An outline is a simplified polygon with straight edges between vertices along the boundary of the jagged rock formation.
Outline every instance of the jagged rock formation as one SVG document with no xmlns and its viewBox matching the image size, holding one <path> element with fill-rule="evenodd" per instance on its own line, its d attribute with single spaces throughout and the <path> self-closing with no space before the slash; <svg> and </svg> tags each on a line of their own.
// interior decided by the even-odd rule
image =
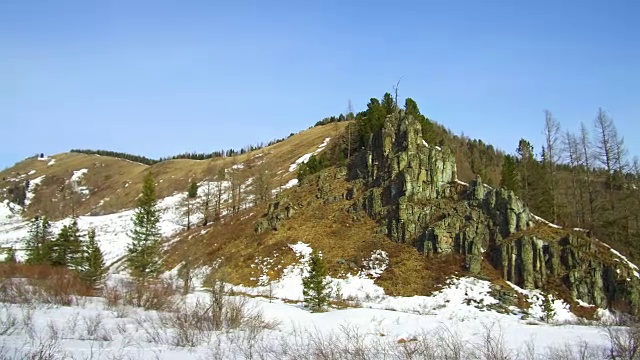
<svg viewBox="0 0 640 360">
<path fill-rule="evenodd" d="M 370 136 L 367 146 L 351 158 L 348 171 L 341 169 L 334 175 L 342 177 L 349 173 L 350 183 L 340 197 L 329 189 L 336 179 L 322 172 L 304 180 L 304 185 L 316 187 L 316 198 L 328 204 L 347 199 L 352 204 L 346 209 L 355 219 L 365 213 L 380 224 L 377 232 L 384 234 L 394 241 L 415 247 L 426 256 L 439 256 L 456 253 L 464 255 L 466 268 L 472 274 L 480 274 L 484 265 L 498 269 L 504 279 L 526 289 L 540 288 L 553 291 L 572 302 L 579 300 L 604 308 L 613 308 L 636 314 L 640 312 L 640 274 L 627 261 L 611 251 L 607 246 L 579 231 L 569 231 L 548 226 L 533 216 L 525 204 L 512 191 L 488 187 L 479 176 L 470 185 L 457 181 L 455 155 L 448 149 L 428 144 L 423 141 L 420 123 L 400 112 L 387 118 L 382 129 Z M 254 229 L 258 233 L 278 229 L 280 222 L 292 216 L 295 207 L 285 197 L 271 204 Z M 305 206 L 300 204 L 295 210 Z"/>
<path fill-rule="evenodd" d="M 548 228 L 546 224 L 538 224 L 524 203 L 511 191 L 487 187 L 479 177 L 470 186 L 457 181 L 454 155 L 447 149 L 428 145 L 422 140 L 420 124 L 411 117 L 401 113 L 388 117 L 382 130 L 372 134 L 368 146 L 353 160 L 352 167 L 362 188 L 349 211 L 355 213 L 363 211 L 380 222 L 380 230 L 393 240 L 414 246 L 426 255 L 457 253 L 465 255 L 465 264 L 470 273 L 480 273 L 484 258 L 492 266 L 500 270 L 505 279 L 525 288 L 546 288 L 552 280 L 563 285 L 573 297 L 600 307 L 613 307 L 636 313 L 640 305 L 640 281 L 633 270 L 596 240 L 587 238 L 584 234 Z M 548 232 L 542 237 L 537 230 L 543 226 Z"/>
</svg>

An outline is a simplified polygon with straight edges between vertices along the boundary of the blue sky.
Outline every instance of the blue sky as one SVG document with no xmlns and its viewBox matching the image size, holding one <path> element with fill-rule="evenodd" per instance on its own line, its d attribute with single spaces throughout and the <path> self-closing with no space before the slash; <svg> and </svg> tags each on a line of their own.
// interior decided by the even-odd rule
<svg viewBox="0 0 640 360">
<path fill-rule="evenodd" d="M 345 111 L 350 98 L 356 110 L 363 110 L 370 97 L 380 97 L 401 78 L 400 97 L 413 96 L 424 114 L 457 132 L 513 152 L 520 137 L 527 138 L 539 148 L 542 144 L 543 109 L 550 109 L 566 129 L 577 130 L 581 121 L 591 124 L 599 106 L 608 111 L 624 138 L 631 154 L 640 154 L 640 22 L 640 2 L 636 1 L 279 1 L 72 1 L 2 0 L 0 10 L 0 169 L 38 152 L 53 154 L 76 148 L 99 148 L 157 157 L 188 151 L 205 152 L 263 142 L 305 129 L 322 118 Z"/>
</svg>

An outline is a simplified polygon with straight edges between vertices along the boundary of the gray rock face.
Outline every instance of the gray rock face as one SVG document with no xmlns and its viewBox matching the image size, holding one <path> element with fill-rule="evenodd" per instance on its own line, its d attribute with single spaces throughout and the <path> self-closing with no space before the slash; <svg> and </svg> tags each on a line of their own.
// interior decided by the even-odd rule
<svg viewBox="0 0 640 360">
<path fill-rule="evenodd" d="M 363 195 L 356 198 L 350 211 L 362 210 L 380 223 L 379 231 L 395 241 L 413 246 L 426 255 L 456 253 L 465 254 L 465 265 L 470 273 L 480 273 L 484 262 L 502 271 L 503 278 L 527 289 L 545 288 L 551 279 L 559 280 L 575 298 L 598 306 L 623 308 L 635 314 L 639 307 L 639 281 L 628 267 L 618 261 L 604 259 L 599 255 L 603 248 L 582 235 L 553 235 L 554 238 L 542 239 L 528 233 L 535 225 L 533 216 L 521 200 L 510 190 L 489 188 L 479 177 L 467 187 L 460 188 L 456 180 L 455 156 L 448 150 L 428 145 L 422 141 L 420 123 L 402 113 L 388 117 L 382 130 L 372 135 L 366 148 L 354 159 L 352 171 L 359 176 L 363 189 L 352 191 Z"/>
<path fill-rule="evenodd" d="M 293 215 L 295 210 L 293 205 L 285 198 L 281 198 L 272 203 L 269 204 L 267 212 L 263 218 L 255 224 L 255 232 L 259 234 L 269 230 L 276 231 L 278 230 L 278 226 L 281 221 L 289 218 Z"/>
</svg>

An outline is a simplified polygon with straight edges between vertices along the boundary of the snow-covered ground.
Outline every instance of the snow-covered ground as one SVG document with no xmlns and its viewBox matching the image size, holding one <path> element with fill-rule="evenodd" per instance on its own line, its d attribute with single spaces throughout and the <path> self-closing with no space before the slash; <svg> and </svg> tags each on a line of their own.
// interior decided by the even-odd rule
<svg viewBox="0 0 640 360">
<path fill-rule="evenodd" d="M 456 278 L 433 296 L 399 297 L 386 296 L 371 280 L 366 270 L 341 283 L 341 292 L 354 294 L 363 299 L 358 305 L 344 309 L 332 309 L 323 313 L 311 313 L 299 302 L 284 299 L 302 298 L 301 277 L 308 271 L 306 263 L 311 249 L 304 243 L 290 245 L 301 261 L 287 269 L 281 283 L 286 286 L 270 300 L 265 295 L 250 297 L 242 295 L 228 296 L 227 300 L 243 304 L 254 320 L 238 328 L 215 331 L 187 331 L 166 312 L 147 311 L 127 306 L 110 307 L 104 298 L 79 298 L 75 307 L 0 304 L 0 325 L 15 323 L 0 339 L 0 350 L 24 358 L 33 351 L 44 347 L 76 359 L 110 359 L 115 358 L 138 359 L 324 359 L 319 354 L 326 351 L 335 355 L 330 359 L 395 359 L 426 358 L 426 354 L 406 358 L 407 350 L 440 352 L 438 359 L 451 358 L 442 353 L 451 345 L 461 346 L 461 358 L 470 358 L 471 354 L 483 350 L 487 343 L 485 336 L 492 335 L 493 347 L 502 347 L 510 356 L 501 359 L 527 358 L 534 351 L 539 359 L 549 358 L 550 351 L 578 351 L 578 346 L 586 343 L 591 351 L 601 354 L 610 344 L 602 327 L 543 323 L 533 316 L 527 320 L 517 313 L 509 315 L 489 310 L 487 306 L 498 302 L 491 295 L 489 282 L 471 278 Z M 196 280 L 195 292 L 182 298 L 177 310 L 185 312 L 201 303 L 206 307 L 210 304 L 207 290 Z M 373 268 L 383 271 L 386 256 L 374 251 L 371 258 Z M 189 348 L 183 344 L 186 338 L 196 338 Z M 257 325 L 257 318 L 269 324 L 267 328 Z M 563 303 L 555 301 L 556 310 L 563 311 Z M 356 357 L 354 351 L 364 351 L 365 357 Z M 197 318 L 188 318 L 187 323 L 195 323 Z M 251 292 L 251 288 L 233 289 Z"/>
</svg>

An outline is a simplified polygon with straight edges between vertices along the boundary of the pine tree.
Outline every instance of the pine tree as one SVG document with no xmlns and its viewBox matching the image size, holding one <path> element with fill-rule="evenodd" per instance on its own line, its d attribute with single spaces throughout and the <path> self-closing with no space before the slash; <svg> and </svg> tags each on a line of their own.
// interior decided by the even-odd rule
<svg viewBox="0 0 640 360">
<path fill-rule="evenodd" d="M 509 155 L 505 155 L 504 160 L 502 167 L 501 178 L 500 186 L 513 191 L 517 194 L 519 191 L 519 181 L 517 168 L 517 164 L 515 158 Z"/>
<path fill-rule="evenodd" d="M 6 251 L 5 258 L 3 262 L 9 264 L 15 264 L 18 262 L 17 259 L 16 252 L 15 248 L 11 247 Z"/>
<path fill-rule="evenodd" d="M 95 238 L 95 228 L 90 228 L 87 233 L 87 239 L 83 247 L 83 262 L 81 272 L 83 278 L 95 287 L 103 280 L 105 273 L 105 266 L 103 254 Z"/>
<path fill-rule="evenodd" d="M 543 320 L 548 323 L 555 317 L 555 310 L 553 306 L 553 302 L 550 295 L 546 295 L 544 298 L 543 303 Z"/>
<path fill-rule="evenodd" d="M 26 246 L 27 264 L 34 265 L 48 264 L 51 259 L 51 241 L 53 237 L 53 234 L 51 230 L 51 225 L 47 218 L 43 216 L 32 219 L 28 233 L 28 237 L 25 242 Z"/>
<path fill-rule="evenodd" d="M 307 305 L 313 311 L 320 311 L 328 304 L 330 293 L 329 283 L 327 279 L 327 272 L 325 264 L 321 255 L 318 251 L 313 250 L 309 259 L 309 272 L 307 276 L 302 279 L 304 300 Z"/>
<path fill-rule="evenodd" d="M 147 172 L 144 179 L 141 196 L 139 197 L 133 220 L 133 229 L 130 234 L 131 242 L 127 248 L 127 253 L 126 264 L 133 277 L 144 284 L 149 280 L 154 279 L 159 275 L 162 269 L 161 258 L 161 236 L 159 226 L 160 216 L 156 201 L 156 194 L 154 180 L 153 176 L 151 172 Z"/>
</svg>

